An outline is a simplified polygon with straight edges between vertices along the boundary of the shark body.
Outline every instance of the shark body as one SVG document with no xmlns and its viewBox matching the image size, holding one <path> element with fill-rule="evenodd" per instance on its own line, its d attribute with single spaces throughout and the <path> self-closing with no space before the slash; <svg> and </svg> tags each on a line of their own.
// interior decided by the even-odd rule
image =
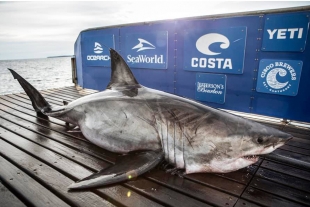
<svg viewBox="0 0 310 207">
<path fill-rule="evenodd" d="M 127 155 L 123 157 L 112 166 L 69 186 L 70 189 L 79 189 L 97 187 L 127 180 L 139 175 L 151 169 L 164 159 L 178 169 L 182 169 L 187 173 L 217 172 L 224 173 L 234 171 L 252 164 L 258 161 L 258 155 L 266 154 L 285 144 L 292 136 L 276 129 L 255 122 L 199 103 L 182 97 L 145 87 L 138 83 L 124 59 L 114 50 L 110 48 L 111 60 L 111 80 L 106 90 L 80 98 L 61 107 L 55 107 L 50 105 L 36 89 L 14 71 L 10 69 L 13 75 L 20 83 L 30 98 L 33 106 L 36 111 L 45 115 L 55 117 L 78 126 L 85 137 L 93 143 L 107 150 Z"/>
</svg>

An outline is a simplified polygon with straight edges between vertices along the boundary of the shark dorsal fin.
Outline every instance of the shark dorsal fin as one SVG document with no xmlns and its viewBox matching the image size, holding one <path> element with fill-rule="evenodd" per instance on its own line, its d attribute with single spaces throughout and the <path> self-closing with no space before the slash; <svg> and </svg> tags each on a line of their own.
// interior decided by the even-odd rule
<svg viewBox="0 0 310 207">
<path fill-rule="evenodd" d="M 136 88 L 141 87 L 139 83 L 138 83 L 129 67 L 125 61 L 118 52 L 117 53 L 114 49 L 110 48 L 111 64 L 111 77 L 110 82 L 107 87 L 107 89 L 122 87 Z"/>
</svg>

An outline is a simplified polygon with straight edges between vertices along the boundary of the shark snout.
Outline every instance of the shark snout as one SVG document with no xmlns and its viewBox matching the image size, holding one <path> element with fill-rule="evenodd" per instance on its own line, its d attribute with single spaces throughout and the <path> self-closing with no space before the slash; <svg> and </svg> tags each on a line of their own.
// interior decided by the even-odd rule
<svg viewBox="0 0 310 207">
<path fill-rule="evenodd" d="M 281 139 L 282 142 L 285 143 L 286 143 L 293 138 L 293 136 L 289 134 L 285 134 L 288 135 L 286 137 Z"/>
</svg>

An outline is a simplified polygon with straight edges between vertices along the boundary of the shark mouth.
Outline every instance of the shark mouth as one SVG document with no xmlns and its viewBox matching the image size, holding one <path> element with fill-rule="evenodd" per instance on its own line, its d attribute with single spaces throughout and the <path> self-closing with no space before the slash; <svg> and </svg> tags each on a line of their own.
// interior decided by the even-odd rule
<svg viewBox="0 0 310 207">
<path fill-rule="evenodd" d="M 247 160 L 255 162 L 258 161 L 259 157 L 258 155 L 246 155 L 248 156 L 243 156 L 242 158 Z"/>
</svg>

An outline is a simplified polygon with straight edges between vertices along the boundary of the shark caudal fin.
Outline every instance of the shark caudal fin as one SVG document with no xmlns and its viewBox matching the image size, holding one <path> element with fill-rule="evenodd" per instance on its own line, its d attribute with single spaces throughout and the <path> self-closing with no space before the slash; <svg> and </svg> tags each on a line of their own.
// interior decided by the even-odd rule
<svg viewBox="0 0 310 207">
<path fill-rule="evenodd" d="M 38 91 L 29 83 L 17 73 L 13 70 L 9 68 L 8 69 L 12 74 L 15 80 L 16 78 L 26 93 L 29 97 L 32 103 L 32 105 L 35 111 L 40 114 L 51 111 L 51 107 L 50 105 Z"/>
</svg>

